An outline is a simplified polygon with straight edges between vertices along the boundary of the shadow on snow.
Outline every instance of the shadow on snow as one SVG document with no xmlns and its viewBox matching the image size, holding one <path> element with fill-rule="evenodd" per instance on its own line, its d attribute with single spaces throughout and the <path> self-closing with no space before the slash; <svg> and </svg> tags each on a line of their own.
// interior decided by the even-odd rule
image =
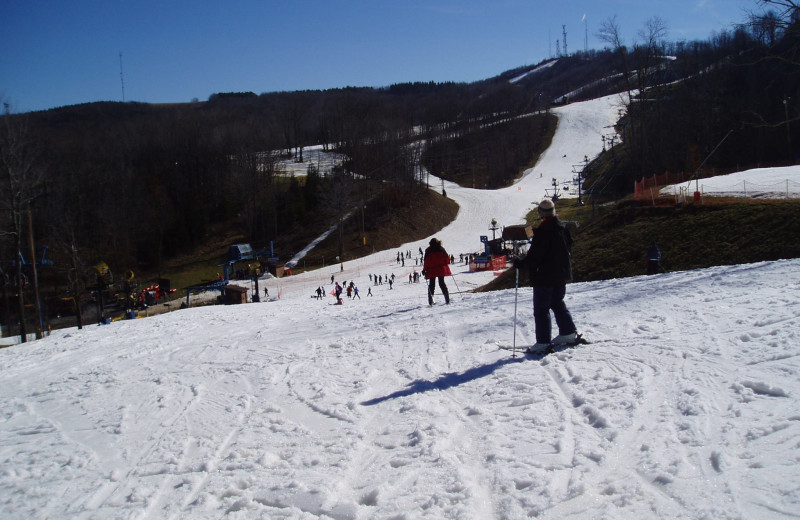
<svg viewBox="0 0 800 520">
<path fill-rule="evenodd" d="M 475 367 L 460 373 L 453 372 L 444 374 L 437 379 L 432 381 L 424 380 L 416 380 L 409 384 L 407 388 L 395 392 L 381 397 L 377 397 L 360 403 L 365 406 L 372 406 L 393 399 L 434 390 L 445 390 L 489 375 L 498 369 L 508 364 L 523 361 L 524 358 L 505 357 L 490 364 Z"/>
</svg>

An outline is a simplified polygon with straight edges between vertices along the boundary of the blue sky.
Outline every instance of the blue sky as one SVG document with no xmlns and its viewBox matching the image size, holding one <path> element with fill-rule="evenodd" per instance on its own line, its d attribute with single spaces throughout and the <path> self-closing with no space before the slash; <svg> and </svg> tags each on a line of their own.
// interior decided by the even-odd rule
<svg viewBox="0 0 800 520">
<path fill-rule="evenodd" d="M 384 86 L 404 81 L 477 81 L 523 65 L 534 64 L 556 53 L 555 39 L 561 40 L 562 25 L 566 25 L 568 52 L 582 49 L 587 28 L 589 48 L 603 48 L 595 35 L 601 23 L 615 15 L 627 44 L 632 44 L 648 19 L 658 15 L 667 25 L 669 40 L 709 39 L 712 33 L 745 20 L 745 9 L 756 9 L 756 0 L 357 0 L 232 0 L 224 2 L 176 0 L 0 0 L 0 98 L 18 113 L 94 101 L 122 101 L 121 52 L 125 100 L 153 103 L 205 100 L 213 93 L 251 91 L 256 93 L 355 86 Z"/>
</svg>

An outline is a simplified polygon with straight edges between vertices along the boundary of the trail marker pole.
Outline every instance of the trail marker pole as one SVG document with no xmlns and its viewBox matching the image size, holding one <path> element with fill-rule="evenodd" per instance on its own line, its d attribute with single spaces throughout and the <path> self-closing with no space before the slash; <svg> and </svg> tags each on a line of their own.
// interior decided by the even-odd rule
<svg viewBox="0 0 800 520">
<path fill-rule="evenodd" d="M 519 269 L 516 267 L 515 286 L 514 313 L 513 328 L 512 357 L 516 357 L 516 338 L 517 306 L 518 297 L 519 277 Z"/>
</svg>

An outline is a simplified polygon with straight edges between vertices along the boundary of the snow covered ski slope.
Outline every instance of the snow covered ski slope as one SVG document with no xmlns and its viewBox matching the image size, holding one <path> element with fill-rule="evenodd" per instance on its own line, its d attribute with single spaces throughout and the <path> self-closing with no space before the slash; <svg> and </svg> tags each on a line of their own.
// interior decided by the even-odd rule
<svg viewBox="0 0 800 520">
<path fill-rule="evenodd" d="M 39 341 L 0 350 L 0 519 L 188 518 L 197 519 L 522 519 L 648 518 L 793 519 L 800 505 L 800 259 L 568 285 L 567 302 L 578 327 L 593 343 L 524 362 L 496 346 L 513 340 L 515 290 L 467 295 L 466 291 L 491 279 L 493 273 L 471 274 L 458 266 L 449 280 L 452 304 L 428 307 L 425 285 L 406 283 L 413 261 L 399 269 L 394 251 L 271 283 L 269 290 L 281 300 L 244 305 L 193 308 L 144 319 L 58 331 Z M 580 132 L 601 132 L 580 125 L 612 119 L 613 104 L 603 100 L 564 108 L 556 137 L 553 151 L 505 196 L 447 187 L 462 206 L 458 220 L 437 235 L 453 254 L 473 250 L 491 215 L 506 225 L 520 221 L 531 201 L 541 197 L 538 176 L 553 177 L 571 141 L 580 143 Z M 355 280 L 362 298 L 334 306 L 311 296 L 320 284 L 330 293 L 332 275 L 339 281 Z M 517 344 L 534 342 L 530 288 L 518 289 Z M 393 288 L 368 283 L 372 273 L 398 275 Z"/>
</svg>

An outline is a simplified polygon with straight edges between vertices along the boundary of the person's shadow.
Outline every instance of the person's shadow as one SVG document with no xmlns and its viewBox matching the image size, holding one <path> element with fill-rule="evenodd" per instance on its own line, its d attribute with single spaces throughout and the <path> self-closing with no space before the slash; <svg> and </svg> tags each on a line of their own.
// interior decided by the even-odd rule
<svg viewBox="0 0 800 520">
<path fill-rule="evenodd" d="M 384 396 L 378 397 L 360 403 L 365 406 L 369 406 L 378 404 L 388 400 L 434 390 L 443 390 L 490 375 L 499 368 L 508 364 L 522 361 L 526 358 L 524 357 L 506 357 L 487 365 L 478 366 L 467 370 L 461 373 L 447 373 L 432 381 L 422 380 L 416 380 L 409 384 L 406 388 Z"/>
</svg>

